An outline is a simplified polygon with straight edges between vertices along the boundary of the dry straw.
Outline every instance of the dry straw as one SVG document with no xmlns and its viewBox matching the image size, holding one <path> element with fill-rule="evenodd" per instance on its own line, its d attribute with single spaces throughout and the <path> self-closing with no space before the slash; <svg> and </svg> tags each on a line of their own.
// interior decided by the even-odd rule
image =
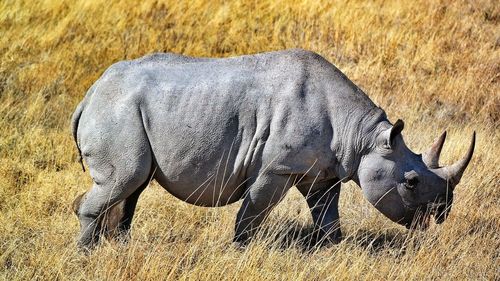
<svg viewBox="0 0 500 281">
<path fill-rule="evenodd" d="M 148 1 L 22 1 L 2 0 L 0 4 L 0 279 L 88 280 L 131 279 L 211 280 L 228 279 L 248 280 L 401 279 L 499 279 L 500 231 L 499 185 L 500 147 L 499 31 L 500 7 L 497 1 L 300 1 Z M 378 104 L 386 110 L 391 120 L 403 118 L 407 125 L 404 135 L 410 147 L 420 152 L 446 128 L 450 138 L 443 152 L 444 164 L 463 156 L 473 129 L 479 133 L 476 153 L 458 188 L 450 218 L 441 226 L 434 225 L 425 233 L 410 233 L 384 218 L 365 202 L 359 189 L 351 184 L 344 185 L 340 201 L 345 240 L 337 246 L 309 250 L 304 239 L 311 224 L 305 203 L 295 191 L 291 192 L 267 220 L 257 240 L 245 251 L 234 249 L 230 244 L 237 205 L 211 209 L 190 206 L 172 197 L 153 182 L 140 199 L 130 244 L 124 246 L 106 242 L 89 257 L 75 252 L 78 223 L 70 208 L 73 198 L 90 186 L 89 175 L 81 172 L 69 127 L 70 114 L 86 90 L 111 63 L 157 51 L 171 51 L 190 55 L 223 57 L 293 47 L 299 47 L 316 51 L 338 66 Z"/>
</svg>

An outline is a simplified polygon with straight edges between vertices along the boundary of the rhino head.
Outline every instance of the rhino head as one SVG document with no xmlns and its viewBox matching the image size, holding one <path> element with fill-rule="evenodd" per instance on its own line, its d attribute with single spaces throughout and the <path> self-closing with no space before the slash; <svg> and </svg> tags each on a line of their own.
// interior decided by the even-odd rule
<svg viewBox="0 0 500 281">
<path fill-rule="evenodd" d="M 436 223 L 442 223 L 447 217 L 452 205 L 454 188 L 459 182 L 473 154 L 475 143 L 475 131 L 473 134 L 471 143 L 467 153 L 464 158 L 450 166 L 440 167 L 438 163 L 441 150 L 446 137 L 445 131 L 424 154 L 415 154 L 407 147 L 401 135 L 404 125 L 399 119 L 392 127 L 388 122 L 378 130 L 367 152 L 361 157 L 356 180 L 363 190 L 363 194 L 372 205 L 391 220 L 409 228 L 416 227 L 423 229 L 428 228 L 430 216 L 434 216 Z"/>
</svg>

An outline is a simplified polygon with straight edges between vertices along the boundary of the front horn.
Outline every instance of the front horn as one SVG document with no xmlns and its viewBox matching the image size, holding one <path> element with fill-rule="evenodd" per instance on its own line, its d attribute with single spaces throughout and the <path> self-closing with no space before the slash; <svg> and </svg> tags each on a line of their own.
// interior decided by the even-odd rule
<svg viewBox="0 0 500 281">
<path fill-rule="evenodd" d="M 439 138 L 435 140 L 431 147 L 426 151 L 423 153 L 422 158 L 423 161 L 428 168 L 435 169 L 439 167 L 439 157 L 445 141 L 447 133 L 448 132 L 444 131 Z"/>
<path fill-rule="evenodd" d="M 476 135 L 475 130 L 472 136 L 472 140 L 468 150 L 467 153 L 464 158 L 449 166 L 444 167 L 440 169 L 438 169 L 443 171 L 443 177 L 445 178 L 454 186 L 459 183 L 460 180 L 472 157 L 474 151 Z"/>
</svg>

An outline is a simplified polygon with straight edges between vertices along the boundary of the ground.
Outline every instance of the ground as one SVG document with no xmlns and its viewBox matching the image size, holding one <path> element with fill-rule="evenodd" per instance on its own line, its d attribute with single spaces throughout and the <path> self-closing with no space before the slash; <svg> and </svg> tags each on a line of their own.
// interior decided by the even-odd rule
<svg viewBox="0 0 500 281">
<path fill-rule="evenodd" d="M 500 279 L 500 197 L 497 192 L 500 184 L 500 49 L 500 7 L 496 1 L 327 1 L 323 4 L 313 0 L 295 1 L 150 1 L 19 1 L 4 0 L 0 5 L 0 279 L 161 279 L 321 280 L 326 279 Z M 221 57 L 297 47 L 316 51 L 336 65 L 386 111 L 391 120 L 404 119 L 406 126 L 403 134 L 409 146 L 416 152 L 423 151 L 445 128 L 449 133 L 441 162 L 451 163 L 464 155 L 473 131 L 477 131 L 476 153 L 456 191 L 455 202 L 449 219 L 443 225 L 432 225 L 427 232 L 410 232 L 386 219 L 364 200 L 358 187 L 353 184 L 344 185 L 340 200 L 342 224 L 346 238 L 337 246 L 309 249 L 306 237 L 312 223 L 305 203 L 295 190 L 272 213 L 256 240 L 244 251 L 231 247 L 234 220 L 239 203 L 221 208 L 194 207 L 174 198 L 153 182 L 140 199 L 130 244 L 106 243 L 87 256 L 75 251 L 78 222 L 71 210 L 72 199 L 90 187 L 89 174 L 81 171 L 69 126 L 70 116 L 87 89 L 109 65 L 119 60 L 136 58 L 152 52 L 168 51 L 197 56 Z"/>
</svg>

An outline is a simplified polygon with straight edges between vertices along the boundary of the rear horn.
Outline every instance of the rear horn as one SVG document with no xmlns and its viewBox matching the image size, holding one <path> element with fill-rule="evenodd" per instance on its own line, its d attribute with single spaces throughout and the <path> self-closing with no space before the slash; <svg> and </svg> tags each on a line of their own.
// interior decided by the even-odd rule
<svg viewBox="0 0 500 281">
<path fill-rule="evenodd" d="M 439 157 L 445 141 L 447 133 L 448 132 L 444 131 L 439 138 L 436 139 L 432 145 L 427 151 L 423 153 L 422 158 L 423 161 L 428 168 L 435 169 L 439 167 Z"/>
</svg>

